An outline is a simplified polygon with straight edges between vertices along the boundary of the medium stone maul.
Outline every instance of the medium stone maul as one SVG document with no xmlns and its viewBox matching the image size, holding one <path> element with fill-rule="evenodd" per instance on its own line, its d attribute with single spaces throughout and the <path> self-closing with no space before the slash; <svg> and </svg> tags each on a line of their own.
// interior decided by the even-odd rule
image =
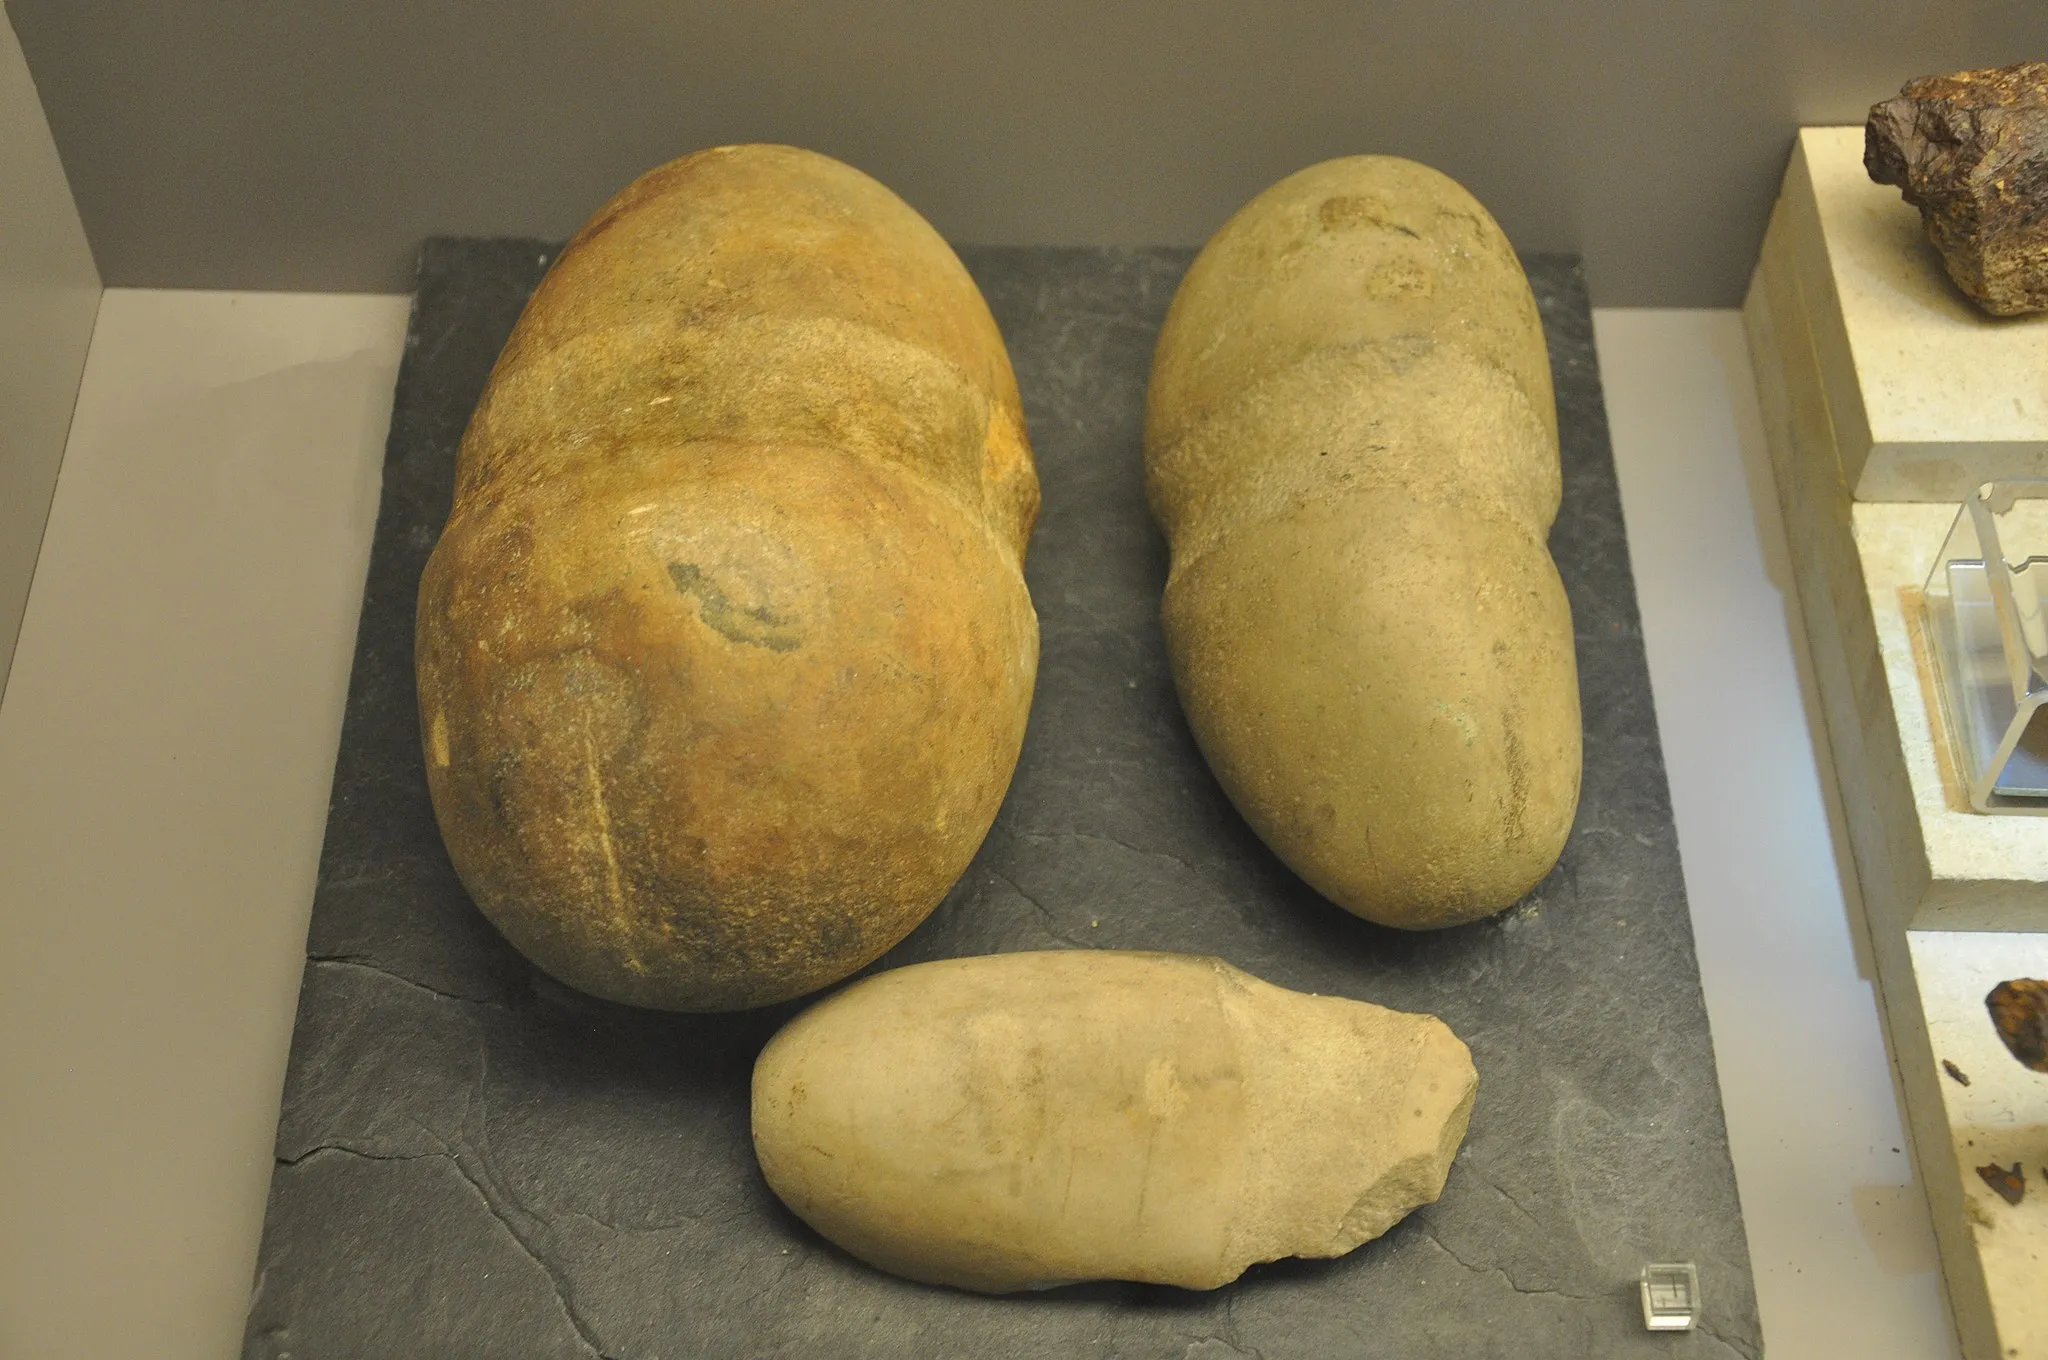
<svg viewBox="0 0 2048 1360">
<path fill-rule="evenodd" d="M 2048 309 L 2048 63 L 2039 61 L 1912 80 L 1897 97 L 1872 107 L 1866 126 L 1865 166 L 1873 181 L 1900 187 L 1907 202 L 1919 209 L 1929 238 L 1941 253 L 1951 278 L 1970 298 L 1991 315 L 2012 316 Z"/>
<path fill-rule="evenodd" d="M 451 494 L 454 448 L 491 365 L 552 249 L 539 241 L 462 241 L 429 246 L 402 374 L 316 902 L 280 1130 L 276 1169 L 246 1354 L 336 1360 L 578 1355 L 819 1360 L 970 1354 L 1128 1360 L 1416 1356 L 1757 1357 L 1757 1321 L 1656 733 L 1583 285 L 1569 260 L 1529 260 L 1558 387 L 1565 496 L 1551 543 L 1572 602 L 1586 705 L 1585 796 L 1560 866 L 1518 911 L 1427 937 L 1383 930 L 1333 910 L 1263 849 L 1210 778 L 1175 702 L 1157 617 L 1167 555 L 1143 503 L 1140 449 L 1145 373 L 1166 306 L 1192 251 L 1059 249 L 962 251 L 1002 328 L 1017 369 L 1046 498 L 1027 571 L 1044 636 L 1038 687 L 1015 782 L 984 848 L 935 915 L 878 965 L 1069 944 L 1212 954 L 1280 986 L 1439 1015 L 1469 1045 L 1483 1085 L 1443 1197 L 1344 1258 L 1269 1264 L 1208 1295 L 1133 1284 L 1086 1284 L 1020 1298 L 992 1298 L 907 1283 L 862 1265 L 807 1230 L 763 1185 L 747 1135 L 754 1056 L 795 1007 L 714 1017 L 646 1013 L 591 1000 L 538 976 L 484 921 L 450 870 L 427 798 L 412 677 L 413 595 Z M 1708 1330 L 1680 1339 L 1643 1333 L 1634 1284 L 1645 1260 L 1699 1261 Z"/>
<path fill-rule="evenodd" d="M 1394 156 L 1356 156 L 1325 161 L 1284 178 L 1242 206 L 1202 249 L 1168 312 L 1147 388 L 1147 495 L 1173 552 L 1161 615 L 1181 704 L 1219 782 L 1269 847 L 1337 906 L 1382 925 L 1425 930 L 1467 923 L 1512 906 L 1551 870 L 1573 824 L 1580 774 L 1580 711 L 1569 600 L 1546 548 L 1561 496 L 1553 385 L 1539 312 L 1510 242 L 1477 200 L 1441 172 Z"/>
</svg>

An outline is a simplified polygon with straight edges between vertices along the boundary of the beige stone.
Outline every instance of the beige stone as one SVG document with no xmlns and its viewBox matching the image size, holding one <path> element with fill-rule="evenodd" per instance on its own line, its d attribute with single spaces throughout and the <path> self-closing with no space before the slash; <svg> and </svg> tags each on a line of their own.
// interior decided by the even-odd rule
<svg viewBox="0 0 2048 1360">
<path fill-rule="evenodd" d="M 422 734 L 436 813 L 456 869 L 483 912 L 535 963 L 566 983 L 618 1001 L 681 1010 L 735 1009 L 795 996 L 848 976 L 911 931 L 956 881 L 986 834 L 1016 766 L 1035 675 L 1038 633 L 1021 566 L 1039 495 L 1014 379 L 995 321 L 963 267 L 933 229 L 884 187 L 845 165 L 792 147 L 745 146 L 707 150 L 654 170 L 618 195 L 571 241 L 520 318 L 462 441 L 453 511 L 421 583 L 417 638 Z"/>
<path fill-rule="evenodd" d="M 1984 480 L 2048 475 L 2048 314 L 2000 320 L 1982 314 L 1945 279 L 1941 258 L 1923 237 L 1919 216 L 1891 188 L 1871 182 L 1863 166 L 1864 130 L 1859 127 L 1801 128 L 1786 179 L 1787 244 L 1808 308 L 1806 314 L 1845 479 L 1858 500 L 1958 502 Z"/>
<path fill-rule="evenodd" d="M 857 1257 L 910 1279 L 1002 1293 L 1104 1277 L 1214 1289 L 1260 1260 L 1345 1254 L 1440 1194 L 1468 1120 L 1478 1080 L 1466 1048 L 1441 1021 L 1356 1001 L 1285 991 L 1212 958 L 1107 950 L 995 955 L 918 965 L 866 979 L 798 1016 L 765 1047 L 753 1073 L 754 1148 L 769 1185 L 804 1221 Z"/>
<path fill-rule="evenodd" d="M 1338 905 L 1382 924 L 1413 928 L 1458 925 L 1516 902 L 1553 867 L 1574 819 L 1582 763 L 1572 617 L 1546 538 L 1561 498 L 1556 417 L 1541 319 L 1512 248 L 1481 205 L 1448 177 L 1405 159 L 1366 156 L 1325 162 L 1284 179 L 1240 210 L 1204 248 L 1175 297 L 1154 359 L 1145 432 L 1148 497 L 1173 549 L 1162 614 L 1178 692 L 1210 766 L 1247 820 L 1290 867 Z"/>
</svg>

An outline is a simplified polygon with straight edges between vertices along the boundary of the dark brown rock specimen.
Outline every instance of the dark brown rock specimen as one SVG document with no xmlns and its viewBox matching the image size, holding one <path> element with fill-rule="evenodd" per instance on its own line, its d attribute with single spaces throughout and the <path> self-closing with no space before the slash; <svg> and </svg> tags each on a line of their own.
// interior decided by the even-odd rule
<svg viewBox="0 0 2048 1360">
<path fill-rule="evenodd" d="M 1873 106 L 1866 125 L 1865 166 L 1873 181 L 1900 187 L 1906 201 L 1919 209 L 1928 234 L 1957 285 L 1984 310 L 2000 317 L 2048 310 L 2048 62 L 2023 62 L 2011 66 L 1923 78 L 1907 83 L 1899 96 Z"/>
<path fill-rule="evenodd" d="M 2000 1037 L 2017 1060 L 2035 1071 L 2048 1072 L 2048 982 L 2031 979 L 2015 979 L 2001 983 L 1987 995 L 1986 1004 Z"/>
<path fill-rule="evenodd" d="M 2022 1164 L 2015 1162 L 2010 1169 L 1994 1163 L 1976 1168 L 1978 1174 L 1985 1184 L 2011 1205 L 2017 1206 L 2025 1197 L 2025 1176 Z"/>
</svg>

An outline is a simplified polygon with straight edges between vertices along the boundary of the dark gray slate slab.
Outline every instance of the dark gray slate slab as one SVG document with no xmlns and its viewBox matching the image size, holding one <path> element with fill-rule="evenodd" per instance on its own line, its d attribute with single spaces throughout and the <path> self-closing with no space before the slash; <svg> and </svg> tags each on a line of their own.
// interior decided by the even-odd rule
<svg viewBox="0 0 2048 1360">
<path fill-rule="evenodd" d="M 382 1357 L 1124 1357 L 1169 1360 L 1317 1357 L 1757 1357 L 1757 1318 L 1661 762 L 1582 282 L 1572 260 L 1536 259 L 1531 270 L 1551 342 L 1564 432 L 1565 507 L 1552 541 L 1574 606 L 1586 717 L 1586 776 L 1578 824 L 1558 870 L 1517 910 L 1468 928 L 1417 937 L 1370 927 L 1315 897 L 1251 836 L 1205 769 L 1175 703 L 1156 617 L 1166 553 L 1141 499 L 1142 392 L 1153 340 L 1188 251 L 989 249 L 964 252 L 1011 344 L 1045 488 L 1028 574 L 1044 633 L 1036 702 L 1015 784 L 982 853 L 936 915 L 880 964 L 1048 946 L 1212 952 L 1281 985 L 1441 1014 L 1471 1046 L 1483 1079 L 1469 1137 L 1441 1201 L 1345 1259 L 1261 1266 L 1214 1294 L 1106 1283 L 1000 1300 L 900 1282 L 842 1255 L 785 1212 L 759 1179 L 748 1141 L 747 1080 L 756 1050 L 795 1007 L 718 1018 L 647 1014 L 582 998 L 536 974 L 475 912 L 446 861 L 427 801 L 412 697 L 413 590 L 449 504 L 454 447 L 496 353 L 552 250 L 540 242 L 430 243 L 397 394 L 381 507 L 316 904 L 245 1353 L 268 1360 Z M 1696 1259 L 1707 1299 L 1707 1329 L 1688 1337 L 1643 1333 L 1632 1283 L 1645 1260 Z"/>
</svg>

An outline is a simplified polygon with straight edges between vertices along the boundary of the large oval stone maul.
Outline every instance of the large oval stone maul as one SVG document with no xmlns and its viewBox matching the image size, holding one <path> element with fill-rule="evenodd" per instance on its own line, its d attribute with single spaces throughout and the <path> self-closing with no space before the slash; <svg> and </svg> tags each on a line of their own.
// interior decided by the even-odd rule
<svg viewBox="0 0 2048 1360">
<path fill-rule="evenodd" d="M 932 228 L 884 187 L 837 161 L 784 146 L 708 150 L 654 170 L 614 198 L 564 249 L 519 320 L 460 445 L 454 508 L 421 582 L 416 629 L 420 719 L 434 809 L 456 869 L 481 910 L 535 964 L 568 984 L 614 1000 L 683 1011 L 762 1005 L 829 985 L 877 957 L 930 913 L 968 864 L 991 824 L 1017 761 L 1035 674 L 1038 634 L 1021 567 L 1039 496 L 1013 374 L 992 316 L 961 264 Z"/>
<path fill-rule="evenodd" d="M 1441 1021 L 1350 1000 L 1285 991 L 1210 957 L 1078 950 L 965 958 L 913 966 L 866 979 L 805 1011 L 775 1036 L 759 1056 L 752 1081 L 754 1146 L 768 1185 L 794 1212 L 843 1249 L 880 1268 L 921 1281 L 997 1293 L 1107 1277 L 1208 1289 L 1228 1283 L 1255 1261 L 1346 1253 L 1440 1195 L 1468 1121 L 1478 1080 L 1467 1049 Z"/>
</svg>

